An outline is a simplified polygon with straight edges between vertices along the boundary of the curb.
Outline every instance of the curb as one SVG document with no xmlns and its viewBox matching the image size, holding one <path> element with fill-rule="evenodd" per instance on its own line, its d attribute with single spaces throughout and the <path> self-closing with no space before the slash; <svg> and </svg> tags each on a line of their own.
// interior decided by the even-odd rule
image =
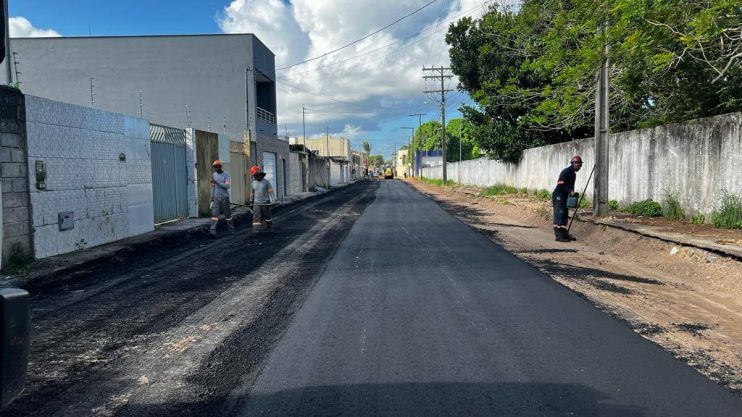
<svg viewBox="0 0 742 417">
<path fill-rule="evenodd" d="M 47 267 L 41 266 L 39 270 L 30 272 L 26 274 L 0 279 L 0 288 L 7 287 L 16 287 L 24 289 L 42 286 L 61 276 L 70 275 L 85 269 L 115 261 L 123 261 L 158 245 L 163 245 L 161 249 L 179 243 L 183 243 L 184 238 L 191 239 L 200 237 L 213 239 L 206 235 L 209 226 L 208 222 L 179 230 L 155 230 L 142 235 L 134 236 L 87 249 L 88 256 L 83 252 L 75 252 L 59 255 L 39 261 L 43 262 L 62 262 L 72 254 L 82 254 L 81 259 L 68 264 Z M 278 208 L 290 207 L 299 203 L 306 202 L 347 187 L 356 183 L 356 181 L 282 204 Z M 240 207 L 233 215 L 234 221 L 239 224 L 243 220 L 252 215 L 250 211 Z"/>
<path fill-rule="evenodd" d="M 727 246 L 678 234 L 670 235 L 654 231 L 644 226 L 627 223 L 613 223 L 599 220 L 585 219 L 579 219 L 578 221 L 592 224 L 605 226 L 625 231 L 666 242 L 708 251 L 723 256 L 731 258 L 738 261 L 742 261 L 742 249 Z"/>
</svg>

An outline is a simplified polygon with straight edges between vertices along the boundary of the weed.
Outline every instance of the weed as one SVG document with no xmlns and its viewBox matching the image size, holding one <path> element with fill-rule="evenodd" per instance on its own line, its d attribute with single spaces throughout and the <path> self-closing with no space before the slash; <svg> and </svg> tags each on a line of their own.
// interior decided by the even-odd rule
<svg viewBox="0 0 742 417">
<path fill-rule="evenodd" d="M 662 208 L 660 204 L 650 199 L 642 201 L 632 203 L 624 210 L 630 213 L 641 216 L 650 217 L 662 217 Z"/>
<path fill-rule="evenodd" d="M 585 209 L 590 207 L 592 203 L 586 198 L 583 197 L 580 201 L 579 199 L 579 208 Z"/>
<path fill-rule="evenodd" d="M 14 243 L 11 247 L 10 256 L 4 269 L 11 274 L 21 273 L 27 271 L 34 259 L 23 247 L 20 243 Z"/>
<path fill-rule="evenodd" d="M 608 205 L 609 209 L 612 210 L 619 210 L 619 205 L 617 200 L 609 200 Z"/>
<path fill-rule="evenodd" d="M 665 190 L 665 197 L 663 203 L 663 212 L 665 217 L 671 220 L 680 221 L 685 219 L 685 213 L 678 200 L 677 196 Z"/>
<path fill-rule="evenodd" d="M 543 189 L 539 189 L 541 190 L 538 190 L 534 193 L 534 197 L 544 200 L 549 200 L 551 197 L 551 193 L 547 190 Z"/>
<path fill-rule="evenodd" d="M 704 224 L 705 222 L 705 216 L 702 214 L 697 214 L 699 215 L 695 215 L 691 216 L 690 220 L 692 224 L 698 224 L 696 225 Z"/>
<path fill-rule="evenodd" d="M 522 194 L 527 195 L 528 193 L 528 189 L 525 187 L 521 187 L 519 191 L 521 195 Z"/>
<path fill-rule="evenodd" d="M 488 187 L 481 191 L 480 195 L 485 197 L 490 196 L 494 196 L 508 194 L 517 194 L 519 190 L 515 187 L 504 185 L 493 185 L 495 186 Z"/>
<path fill-rule="evenodd" d="M 550 211 L 543 207 L 539 207 L 537 210 L 537 214 L 542 218 L 547 221 L 550 220 L 551 216 L 549 212 Z"/>
<path fill-rule="evenodd" d="M 735 229 L 742 229 L 742 197 L 730 193 L 723 189 L 723 194 L 719 211 L 714 211 L 711 216 L 711 222 L 716 228 Z"/>
<path fill-rule="evenodd" d="M 421 180 L 425 182 L 438 187 L 443 186 L 443 180 L 441 179 L 421 178 Z M 451 186 L 453 186 L 457 184 L 452 180 L 447 180 L 446 185 Z"/>
</svg>

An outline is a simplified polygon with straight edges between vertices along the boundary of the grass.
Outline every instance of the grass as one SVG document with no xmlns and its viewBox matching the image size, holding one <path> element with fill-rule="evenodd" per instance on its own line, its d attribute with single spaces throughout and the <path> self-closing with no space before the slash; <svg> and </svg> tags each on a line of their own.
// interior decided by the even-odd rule
<svg viewBox="0 0 742 417">
<path fill-rule="evenodd" d="M 663 213 L 665 217 L 671 220 L 679 221 L 685 220 L 686 216 L 684 211 L 679 202 L 676 195 L 669 192 L 665 191 L 665 195 L 663 203 Z"/>
<path fill-rule="evenodd" d="M 719 211 L 714 211 L 711 216 L 711 222 L 716 228 L 733 229 L 742 229 L 742 197 L 730 193 L 723 189 L 723 194 Z"/>
<path fill-rule="evenodd" d="M 700 225 L 705 223 L 705 217 L 703 214 L 699 214 L 697 215 L 691 216 L 690 221 L 692 224 Z"/>
<path fill-rule="evenodd" d="M 490 196 L 494 196 L 508 194 L 517 194 L 519 190 L 515 187 L 503 185 L 493 185 L 495 186 L 488 187 L 481 191 L 480 195 L 485 197 Z"/>
<path fill-rule="evenodd" d="M 619 204 L 617 200 L 609 200 L 608 204 L 609 210 L 619 210 Z"/>
<path fill-rule="evenodd" d="M 661 217 L 663 214 L 662 206 L 657 202 L 656 202 L 651 199 L 648 199 L 643 201 L 631 203 L 630 205 L 626 207 L 624 211 L 640 216 L 649 217 Z"/>
<path fill-rule="evenodd" d="M 425 182 L 432 185 L 439 186 L 443 186 L 443 180 L 441 179 L 433 179 L 421 177 L 420 179 Z M 448 180 L 446 184 L 446 185 L 451 186 L 453 186 L 457 184 L 452 180 Z"/>
</svg>

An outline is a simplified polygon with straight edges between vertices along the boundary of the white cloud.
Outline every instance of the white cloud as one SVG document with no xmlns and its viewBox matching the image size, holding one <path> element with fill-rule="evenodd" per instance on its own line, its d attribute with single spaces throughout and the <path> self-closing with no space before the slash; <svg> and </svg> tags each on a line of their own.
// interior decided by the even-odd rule
<svg viewBox="0 0 742 417">
<path fill-rule="evenodd" d="M 428 87 L 422 78 L 422 66 L 449 65 L 448 49 L 444 39 L 449 24 L 466 15 L 478 17 L 487 9 L 485 0 L 440 0 L 427 8 L 380 33 L 331 55 L 277 72 L 278 117 L 280 125 L 286 123 L 294 127 L 293 131 L 300 134 L 296 127 L 301 128 L 303 103 L 308 106 L 307 135 L 323 131 L 328 124 L 333 132 L 356 137 L 376 129 L 387 120 L 422 110 L 432 118 L 436 111 L 433 103 L 423 104 L 428 98 L 421 92 Z M 429 0 L 393 0 L 375 1 L 337 0 L 327 1 L 305 0 L 234 0 L 224 11 L 219 27 L 226 33 L 243 32 L 255 33 L 276 55 L 276 67 L 280 68 L 318 56 L 347 44 L 379 29 L 429 2 Z M 456 79 L 449 83 L 448 88 L 455 88 Z M 311 93 L 316 93 L 336 100 L 328 100 Z"/>
<path fill-rule="evenodd" d="M 57 32 L 50 29 L 40 29 L 33 26 L 29 20 L 23 17 L 9 17 L 9 32 L 11 37 L 57 37 L 62 36 Z"/>
</svg>

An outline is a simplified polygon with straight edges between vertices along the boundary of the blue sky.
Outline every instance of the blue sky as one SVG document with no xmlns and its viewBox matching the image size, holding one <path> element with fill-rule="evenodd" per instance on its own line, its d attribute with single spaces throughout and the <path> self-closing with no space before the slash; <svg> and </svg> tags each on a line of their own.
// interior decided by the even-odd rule
<svg viewBox="0 0 742 417">
<path fill-rule="evenodd" d="M 277 94 L 279 131 L 284 132 L 284 125 L 292 135 L 301 135 L 301 105 L 307 105 L 307 135 L 322 135 L 329 126 L 330 134 L 340 134 L 351 138 L 354 148 L 360 148 L 361 141 L 368 140 L 373 144 L 372 152 L 390 156 L 394 148 L 406 143 L 410 132 L 401 126 L 417 126 L 417 118 L 407 116 L 413 113 L 427 113 L 423 120 L 440 120 L 439 106 L 421 92 L 430 87 L 422 79 L 422 66 L 448 65 L 447 48 L 443 40 L 448 24 L 463 16 L 481 14 L 487 2 L 482 0 L 438 0 L 420 12 L 361 43 L 325 58 L 278 72 Z M 34 29 L 52 30 L 64 36 L 216 33 L 253 32 L 276 53 L 278 67 L 290 65 L 322 54 L 360 38 L 427 4 L 431 0 L 379 0 L 372 2 L 353 0 L 166 0 L 108 0 L 9 0 L 10 16 L 26 18 Z M 447 120 L 458 116 L 457 106 L 466 99 L 465 94 L 455 93 L 448 97 Z M 455 88 L 455 79 L 447 87 Z"/>
</svg>

